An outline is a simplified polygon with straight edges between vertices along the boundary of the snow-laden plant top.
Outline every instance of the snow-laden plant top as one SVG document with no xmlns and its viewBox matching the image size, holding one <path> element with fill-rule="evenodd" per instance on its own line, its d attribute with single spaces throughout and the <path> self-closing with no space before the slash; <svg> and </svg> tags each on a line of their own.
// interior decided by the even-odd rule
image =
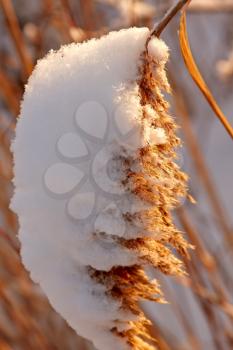
<svg viewBox="0 0 233 350">
<path fill-rule="evenodd" d="M 168 58 L 168 47 L 159 39 L 150 39 L 147 52 L 145 47 L 150 31 L 146 28 L 133 28 L 112 33 L 98 40 L 64 46 L 57 52 L 51 51 L 43 60 L 39 61 L 27 85 L 12 149 L 14 154 L 15 191 L 11 206 L 18 215 L 22 259 L 33 280 L 40 284 L 54 307 L 80 335 L 91 340 L 99 350 L 155 349 L 146 342 L 148 321 L 137 303 L 142 299 L 161 301 L 161 294 L 157 282 L 149 279 L 143 269 L 150 264 L 167 274 L 182 273 L 181 263 L 172 253 L 169 246 L 174 246 L 185 254 L 186 243 L 173 224 L 170 211 L 178 202 L 178 198 L 186 193 L 185 176 L 174 162 L 175 155 L 174 148 L 180 143 L 173 131 L 177 128 L 168 113 L 168 106 L 160 90 L 169 90 L 164 66 Z"/>
</svg>

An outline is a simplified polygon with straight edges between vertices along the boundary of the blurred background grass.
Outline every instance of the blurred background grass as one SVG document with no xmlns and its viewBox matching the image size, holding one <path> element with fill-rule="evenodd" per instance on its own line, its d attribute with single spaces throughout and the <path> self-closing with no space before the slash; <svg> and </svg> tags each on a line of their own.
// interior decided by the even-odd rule
<svg viewBox="0 0 233 350">
<path fill-rule="evenodd" d="M 131 26 L 147 26 L 151 28 L 154 22 L 161 17 L 174 1 L 163 0 L 15 0 L 0 0 L 0 350 L 70 350 L 74 349 L 83 350 L 92 349 L 91 345 L 77 336 L 52 309 L 40 288 L 32 283 L 19 258 L 19 243 L 17 239 L 17 219 L 8 207 L 12 191 L 12 157 L 10 151 L 10 142 L 14 135 L 14 129 L 25 84 L 37 60 L 42 57 L 51 49 L 58 49 L 60 45 L 72 42 L 81 42 L 93 37 L 98 37 L 110 31 Z M 180 127 L 180 135 L 184 141 L 184 147 L 179 160 L 184 168 L 190 175 L 190 187 L 192 195 L 196 198 L 198 204 L 184 203 L 175 214 L 175 221 L 197 248 L 191 253 L 192 261 L 184 261 L 190 276 L 182 279 L 164 277 L 155 273 L 162 284 L 169 305 L 144 304 L 145 309 L 154 322 L 150 332 L 158 338 L 158 345 L 161 350 L 229 350 L 233 348 L 233 276 L 232 272 L 233 258 L 233 242 L 232 221 L 233 189 L 232 180 L 233 172 L 231 140 L 187 74 L 180 52 L 177 33 L 178 17 L 172 21 L 163 36 L 171 48 L 171 57 L 168 70 L 174 93 L 170 98 L 171 107 Z M 190 40 L 195 58 L 216 99 L 231 122 L 233 122 L 233 0 L 193 0 L 188 11 L 188 27 Z"/>
</svg>

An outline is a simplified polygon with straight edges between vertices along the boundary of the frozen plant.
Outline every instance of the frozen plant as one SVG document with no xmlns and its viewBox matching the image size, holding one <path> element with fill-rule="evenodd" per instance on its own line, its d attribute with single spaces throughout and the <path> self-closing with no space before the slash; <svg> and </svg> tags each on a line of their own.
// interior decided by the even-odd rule
<svg viewBox="0 0 233 350">
<path fill-rule="evenodd" d="M 23 261 L 33 280 L 40 284 L 53 306 L 79 334 L 93 342 L 98 350 L 124 350 L 128 349 L 145 350 L 154 349 L 146 326 L 150 323 L 139 306 L 140 300 L 164 301 L 158 283 L 147 276 L 145 269 L 151 266 L 169 275 L 183 275 L 182 262 L 173 254 L 174 248 L 181 254 L 186 256 L 188 245 L 172 221 L 171 211 L 186 194 L 186 176 L 175 162 L 176 155 L 175 148 L 181 144 L 175 133 L 176 125 L 168 110 L 169 106 L 161 91 L 170 91 L 164 68 L 169 56 L 167 46 L 159 39 L 151 39 L 147 45 L 150 31 L 146 28 L 130 28 L 84 43 L 64 46 L 57 52 L 51 51 L 43 60 L 39 61 L 27 85 L 16 130 L 16 136 L 12 148 L 14 155 L 15 192 L 11 204 L 19 219 L 19 238 L 22 244 L 21 253 Z"/>
</svg>

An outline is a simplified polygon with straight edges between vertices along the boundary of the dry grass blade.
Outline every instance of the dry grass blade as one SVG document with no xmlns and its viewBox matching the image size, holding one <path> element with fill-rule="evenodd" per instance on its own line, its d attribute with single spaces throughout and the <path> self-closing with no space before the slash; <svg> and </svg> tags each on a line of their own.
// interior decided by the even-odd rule
<svg viewBox="0 0 233 350">
<path fill-rule="evenodd" d="M 181 15 L 180 26 L 180 30 L 179 35 L 181 51 L 188 71 L 195 82 L 205 97 L 211 107 L 231 137 L 233 138 L 233 129 L 232 127 L 223 113 L 212 95 L 203 78 L 194 60 L 189 43 L 187 32 L 186 19 L 186 15 L 184 10 Z"/>
</svg>

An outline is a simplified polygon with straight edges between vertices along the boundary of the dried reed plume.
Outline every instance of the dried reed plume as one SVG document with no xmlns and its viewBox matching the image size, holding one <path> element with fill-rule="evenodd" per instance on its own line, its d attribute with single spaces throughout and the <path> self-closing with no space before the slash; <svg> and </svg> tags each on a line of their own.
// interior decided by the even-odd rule
<svg viewBox="0 0 233 350">
<path fill-rule="evenodd" d="M 131 312 L 138 316 L 140 320 L 132 323 L 129 330 L 120 332 L 117 328 L 113 328 L 112 332 L 125 339 L 134 350 L 151 350 L 155 348 L 146 342 L 153 340 L 147 329 L 151 322 L 146 318 L 139 305 L 141 299 L 159 302 L 164 302 L 163 296 L 158 283 L 149 279 L 144 269 L 147 264 L 157 269 L 166 275 L 172 275 L 181 276 L 185 275 L 181 260 L 174 254 L 174 249 L 187 260 L 189 244 L 184 239 L 182 233 L 174 226 L 171 211 L 180 204 L 180 200 L 187 195 L 187 175 L 181 171 L 176 163 L 176 149 L 180 144 L 180 140 L 176 135 L 177 126 L 168 111 L 170 105 L 164 98 L 162 91 L 170 92 L 170 87 L 166 77 L 165 66 L 167 57 L 155 58 L 148 53 L 147 48 L 142 56 L 142 63 L 140 69 L 140 79 L 139 83 L 141 103 L 143 107 L 142 129 L 150 128 L 152 133 L 158 130 L 164 130 L 166 137 L 165 141 L 145 146 L 139 150 L 137 154 L 131 157 L 125 152 L 125 158 L 121 159 L 125 167 L 124 178 L 121 182 L 127 191 L 132 194 L 150 209 L 145 209 L 135 214 L 126 213 L 124 219 L 128 223 L 141 222 L 142 232 L 139 238 L 131 239 L 115 238 L 119 244 L 135 252 L 139 257 L 138 265 L 127 267 L 116 266 L 108 272 L 90 269 L 90 274 L 96 281 L 105 285 L 109 296 L 121 301 L 123 310 Z M 155 41 L 155 45 L 165 45 L 156 39 L 150 39 Z"/>
</svg>

